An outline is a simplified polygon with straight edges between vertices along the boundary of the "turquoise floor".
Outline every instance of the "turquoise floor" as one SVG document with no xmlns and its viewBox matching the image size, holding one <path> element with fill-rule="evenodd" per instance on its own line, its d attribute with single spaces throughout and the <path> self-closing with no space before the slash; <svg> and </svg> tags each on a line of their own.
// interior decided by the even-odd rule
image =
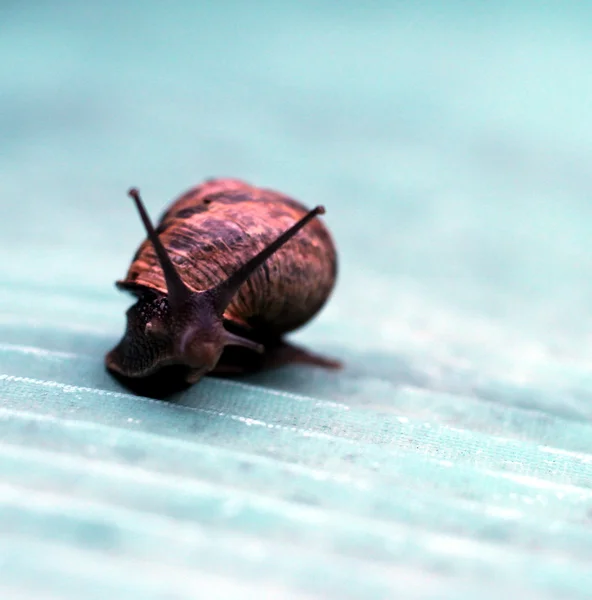
<svg viewBox="0 0 592 600">
<path fill-rule="evenodd" d="M 592 597 L 592 177 L 592 77 L 592 12 L 584 3 L 358 2 L 157 3 L 104 1 L 93 6 L 80 2 L 0 2 L 0 546 L 0 598 L 10 600 L 156 600 L 272 598 L 390 599 L 575 599 Z M 209 176 L 233 176 L 287 192 L 310 205 L 322 202 L 341 257 L 338 288 L 322 315 L 292 339 L 346 362 L 341 374 L 296 367 L 233 381 L 209 379 L 167 403 L 129 395 L 103 370 L 103 355 L 120 337 L 130 299 L 114 290 L 144 233 L 125 191 L 139 186 L 155 217 L 174 196 Z"/>
</svg>

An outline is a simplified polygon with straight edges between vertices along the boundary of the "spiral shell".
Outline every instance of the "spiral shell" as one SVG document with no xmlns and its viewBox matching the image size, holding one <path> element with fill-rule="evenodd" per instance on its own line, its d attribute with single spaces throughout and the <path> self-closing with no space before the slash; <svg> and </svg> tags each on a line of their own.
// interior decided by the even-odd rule
<svg viewBox="0 0 592 600">
<path fill-rule="evenodd" d="M 193 291 L 207 290 L 229 276 L 250 258 L 265 247 L 307 213 L 307 208 L 296 200 L 275 191 L 258 188 L 236 179 L 213 179 L 191 189 L 176 200 L 162 216 L 155 230 L 185 284 Z M 274 254 L 244 282 L 224 312 L 224 320 L 278 337 L 305 324 L 323 307 L 333 290 L 337 273 L 337 258 L 333 239 L 320 219 L 315 219 Z M 118 287 L 140 294 L 144 288 L 167 294 L 167 289 L 164 276 L 153 246 L 149 240 L 144 240 L 135 255 L 124 280 L 117 282 Z"/>
</svg>

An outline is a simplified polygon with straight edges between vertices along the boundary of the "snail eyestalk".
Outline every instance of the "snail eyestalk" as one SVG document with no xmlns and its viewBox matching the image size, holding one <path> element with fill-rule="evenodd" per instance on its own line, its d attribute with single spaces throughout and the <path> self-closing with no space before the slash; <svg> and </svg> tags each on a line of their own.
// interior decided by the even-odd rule
<svg viewBox="0 0 592 600">
<path fill-rule="evenodd" d="M 192 292 L 183 282 L 158 236 L 154 228 L 146 210 L 137 188 L 132 188 L 128 191 L 128 195 L 134 200 L 142 221 L 145 227 L 148 236 L 153 246 L 164 274 L 170 303 L 173 308 L 179 307 L 190 298 Z"/>
</svg>

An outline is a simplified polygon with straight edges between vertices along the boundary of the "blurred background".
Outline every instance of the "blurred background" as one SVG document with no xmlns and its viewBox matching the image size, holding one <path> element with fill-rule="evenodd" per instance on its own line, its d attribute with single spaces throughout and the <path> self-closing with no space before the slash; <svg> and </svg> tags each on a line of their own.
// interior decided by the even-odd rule
<svg viewBox="0 0 592 600">
<path fill-rule="evenodd" d="M 9 216 L 1 222 L 2 284 L 46 285 L 57 291 L 82 290 L 114 300 L 113 280 L 123 275 L 143 232 L 125 193 L 130 185 L 139 185 L 155 218 L 178 193 L 210 176 L 234 176 L 287 192 L 310 205 L 321 201 L 328 207 L 327 221 L 339 245 L 342 271 L 335 297 L 307 336 L 355 352 L 404 350 L 428 340 L 428 353 L 439 343 L 447 354 L 499 353 L 505 369 L 559 358 L 589 363 L 590 256 L 588 238 L 592 120 L 588 117 L 591 86 L 590 10 L 581 3 L 499 2 L 341 2 L 338 8 L 327 2 L 124 3 L 107 1 L 98 6 L 79 2 L 1 2 L 0 193 Z M 118 310 L 105 307 L 101 318 L 110 324 Z"/>
<path fill-rule="evenodd" d="M 345 360 L 346 370 L 338 374 L 292 368 L 248 379 L 269 392 L 290 392 L 373 414 L 391 414 L 485 435 L 507 435 L 534 448 L 551 442 L 566 452 L 589 452 L 587 421 L 592 415 L 591 342 L 592 256 L 590 249 L 592 133 L 592 8 L 583 2 L 373 1 L 142 2 L 0 1 L 0 373 L 97 389 L 120 390 L 102 372 L 102 355 L 121 335 L 129 299 L 115 290 L 144 234 L 126 190 L 138 185 L 154 219 L 179 193 L 211 176 L 231 176 L 285 192 L 310 206 L 322 202 L 341 257 L 338 287 L 323 313 L 292 339 Z M 550 472 L 549 480 L 584 486 L 579 524 L 585 523 L 590 481 L 577 470 L 589 460 L 579 455 L 577 462 Z M 496 467 L 535 476 L 537 458 L 531 471 L 521 460 L 501 458 Z M 18 386 L 4 398 L 19 398 L 37 410 L 34 392 L 21 395 Z M 527 416 L 556 424 L 555 434 L 529 424 Z M 559 513 L 541 513 L 542 524 Z M 361 424 L 357 440 L 369 439 Z M 494 411 L 501 428 L 492 427 Z"/>
</svg>

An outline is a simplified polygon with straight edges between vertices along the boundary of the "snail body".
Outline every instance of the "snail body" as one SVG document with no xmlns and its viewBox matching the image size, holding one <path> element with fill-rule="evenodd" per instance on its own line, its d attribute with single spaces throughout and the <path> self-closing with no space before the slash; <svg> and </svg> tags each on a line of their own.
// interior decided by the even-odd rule
<svg viewBox="0 0 592 600">
<path fill-rule="evenodd" d="M 224 349 L 230 346 L 239 346 L 251 353 L 264 354 L 279 343 L 284 335 L 302 326 L 317 314 L 326 303 L 334 287 L 337 271 L 336 251 L 330 234 L 317 216 L 324 213 L 323 206 L 308 211 L 300 202 L 275 191 L 259 188 L 236 179 L 213 179 L 191 189 L 173 202 L 154 229 L 136 189 L 130 190 L 149 237 L 139 247 L 124 279 L 117 282 L 117 287 L 136 295 L 137 301 L 127 312 L 127 326 L 123 338 L 106 356 L 106 365 L 109 370 L 126 377 L 143 378 L 168 365 L 186 365 L 186 381 L 193 384 L 208 372 L 224 371 L 226 367 L 220 362 Z M 241 365 L 234 364 L 232 370 L 241 371 Z"/>
</svg>

